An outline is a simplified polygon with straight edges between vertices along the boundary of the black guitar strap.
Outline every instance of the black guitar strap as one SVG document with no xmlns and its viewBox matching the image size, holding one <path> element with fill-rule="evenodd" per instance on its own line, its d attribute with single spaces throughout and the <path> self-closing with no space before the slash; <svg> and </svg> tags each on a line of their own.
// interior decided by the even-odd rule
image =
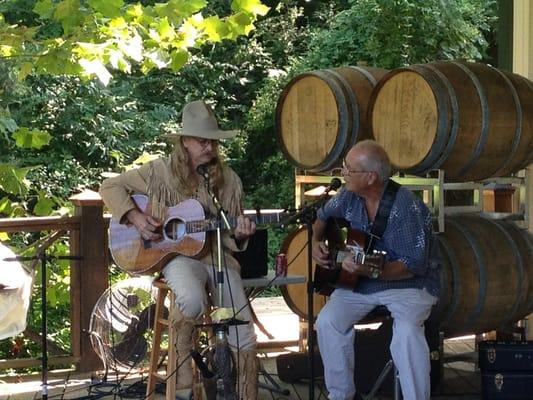
<svg viewBox="0 0 533 400">
<path fill-rule="evenodd" d="M 389 179 L 380 202 L 371 231 L 367 234 L 367 238 L 365 248 L 365 253 L 371 253 L 374 249 L 376 242 L 381 239 L 386 228 L 391 209 L 398 191 L 401 185 L 391 179 Z"/>
</svg>

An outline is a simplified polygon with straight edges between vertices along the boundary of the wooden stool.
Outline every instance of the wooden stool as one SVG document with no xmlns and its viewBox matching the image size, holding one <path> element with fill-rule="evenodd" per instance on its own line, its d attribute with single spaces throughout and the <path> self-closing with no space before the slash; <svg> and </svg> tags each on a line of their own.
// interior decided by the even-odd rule
<svg viewBox="0 0 533 400">
<path fill-rule="evenodd" d="M 175 295 L 165 281 L 159 279 L 151 283 L 157 288 L 156 303 L 156 308 L 154 322 L 152 350 L 150 360 L 146 393 L 146 399 L 153 399 L 157 380 L 166 380 L 166 399 L 174 400 L 176 398 L 177 360 L 176 346 L 177 332 L 169 318 L 164 317 L 165 300 L 168 295 L 169 301 L 169 316 L 172 315 L 173 308 L 175 307 Z M 158 363 L 161 350 L 161 340 L 164 328 L 168 329 L 168 347 L 166 350 L 167 354 L 166 375 L 164 376 L 158 372 Z M 201 383 L 197 377 L 199 375 L 195 368 L 193 372 L 193 398 L 201 400 L 203 397 Z"/>
</svg>

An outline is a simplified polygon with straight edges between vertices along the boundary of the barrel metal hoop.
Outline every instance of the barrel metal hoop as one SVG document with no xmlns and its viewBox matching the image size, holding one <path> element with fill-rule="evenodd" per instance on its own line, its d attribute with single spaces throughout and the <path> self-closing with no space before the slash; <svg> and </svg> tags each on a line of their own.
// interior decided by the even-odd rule
<svg viewBox="0 0 533 400">
<path fill-rule="evenodd" d="M 338 133 L 348 133 L 348 121 L 347 117 L 349 114 L 346 101 L 341 101 L 339 100 L 345 98 L 345 94 L 340 84 L 336 81 L 336 77 L 329 74 L 324 71 L 316 70 L 308 73 L 309 75 L 313 75 L 321 79 L 328 84 L 333 93 L 337 103 L 339 120 Z M 331 169 L 338 160 L 342 157 L 345 141 L 338 134 L 330 153 L 329 161 L 328 157 L 312 169 L 320 171 Z"/>
<path fill-rule="evenodd" d="M 377 85 L 377 81 L 375 77 L 367 70 L 363 68 L 355 66 L 349 66 L 346 68 L 352 69 L 357 71 L 367 78 L 373 86 Z"/>
<path fill-rule="evenodd" d="M 438 169 L 448 158 L 452 152 L 456 142 L 459 126 L 459 108 L 456 93 L 448 78 L 432 64 L 428 64 L 424 66 L 429 69 L 437 75 L 441 80 L 448 92 L 452 111 L 452 122 L 450 130 L 450 134 L 446 145 L 439 159 L 435 163 L 433 167 L 434 169 Z"/>
<path fill-rule="evenodd" d="M 470 231 L 459 223 L 454 221 L 451 218 L 446 221 L 447 224 L 451 224 L 462 233 L 472 249 L 478 266 L 479 278 L 479 293 L 476 305 L 470 315 L 467 317 L 470 323 L 473 323 L 476 318 L 480 315 L 486 299 L 487 289 L 487 279 L 486 264 L 483 256 L 479 250 L 479 242 L 470 234 L 469 236 Z"/>
<path fill-rule="evenodd" d="M 471 80 L 477 91 L 479 96 L 481 108 L 481 131 L 472 156 L 465 166 L 460 169 L 457 175 L 459 176 L 465 175 L 468 171 L 479 159 L 488 139 L 488 132 L 489 110 L 487 101 L 487 97 L 483 88 L 479 80 L 473 72 L 464 64 L 460 62 L 452 62 L 452 63 L 464 71 Z"/>
<path fill-rule="evenodd" d="M 448 109 L 448 102 L 444 95 L 442 88 L 442 83 L 437 80 L 434 73 L 432 76 L 432 70 L 425 68 L 425 65 L 413 65 L 402 69 L 405 71 L 412 71 L 417 73 L 422 76 L 431 87 L 438 106 L 438 113 L 437 132 L 449 132 L 449 128 L 447 118 L 449 114 Z M 433 168 L 436 159 L 438 160 L 447 142 L 447 135 L 438 135 L 437 133 L 434 144 L 421 162 L 417 165 L 408 169 L 408 172 L 415 174 L 423 173 Z"/>
<path fill-rule="evenodd" d="M 492 221 L 495 225 L 506 238 L 512 249 L 514 254 L 516 255 L 517 261 L 516 265 L 518 269 L 519 277 L 518 284 L 519 282 L 519 287 L 516 288 L 517 296 L 512 306 L 511 312 L 509 313 L 508 318 L 505 319 L 500 326 L 502 328 L 511 323 L 516 315 L 520 305 L 524 300 L 525 295 L 525 291 L 523 289 L 525 285 L 524 272 L 524 266 L 522 258 L 518 247 L 509 233 L 504 227 L 502 222 L 496 221 Z M 511 224 L 505 225 L 507 226 Z"/>
<path fill-rule="evenodd" d="M 455 313 L 458 305 L 460 295 L 462 291 L 461 281 L 457 279 L 459 272 L 459 262 L 455 256 L 454 252 L 449 243 L 444 236 L 438 235 L 437 238 L 438 242 L 445 248 L 447 256 L 448 256 L 452 270 L 452 280 L 453 284 L 451 296 L 452 300 L 445 317 L 438 321 L 440 327 L 445 325 Z M 439 298 L 441 298 L 443 294 L 439 294 Z"/>
<path fill-rule="evenodd" d="M 350 100 L 350 104 L 352 109 L 351 116 L 352 114 L 352 127 L 351 134 L 345 144 L 344 149 L 347 151 L 356 143 L 359 135 L 359 130 L 360 112 L 359 105 L 356 93 L 352 89 L 346 78 L 336 71 L 332 69 L 328 69 L 323 72 L 329 73 L 336 77 L 345 89 L 345 92 Z"/>
<path fill-rule="evenodd" d="M 503 175 L 503 172 L 509 165 L 513 160 L 518 150 L 521 138 L 522 133 L 522 129 L 523 113 L 521 103 L 516 89 L 513 84 L 507 76 L 501 71 L 495 68 L 490 67 L 495 71 L 502 77 L 509 87 L 516 107 L 516 128 L 511 150 L 507 158 L 503 163 L 501 167 L 496 170 L 492 175 L 499 176 Z"/>
</svg>

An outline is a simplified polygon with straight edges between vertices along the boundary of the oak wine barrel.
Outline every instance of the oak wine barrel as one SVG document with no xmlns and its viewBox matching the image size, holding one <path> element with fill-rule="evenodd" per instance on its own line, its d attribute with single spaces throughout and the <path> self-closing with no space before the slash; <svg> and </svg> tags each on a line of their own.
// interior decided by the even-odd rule
<svg viewBox="0 0 533 400">
<path fill-rule="evenodd" d="M 367 120 L 367 106 L 373 89 L 377 82 L 388 70 L 369 67 L 343 67 L 306 72 L 295 77 L 285 86 L 278 100 L 275 116 L 276 135 L 281 151 L 289 162 L 299 168 L 311 171 L 325 171 L 341 166 L 342 159 L 351 146 L 360 140 L 370 138 Z"/>
<path fill-rule="evenodd" d="M 441 288 L 438 302 L 431 314 L 430 321 L 433 327 L 444 333 L 445 337 L 453 337 L 465 334 L 481 333 L 497 329 L 504 329 L 533 311 L 533 237 L 526 230 L 520 229 L 512 222 L 493 220 L 471 215 L 462 215 L 458 217 L 445 217 L 446 232 L 437 235 L 437 241 L 442 259 L 441 278 Z M 287 255 L 289 273 L 307 276 L 307 230 L 303 228 L 289 234 L 283 243 L 281 251 Z M 281 286 L 282 294 L 289 308 L 301 318 L 308 320 L 307 293 L 307 284 Z M 325 304 L 327 297 L 314 293 L 313 298 L 313 309 L 315 317 Z"/>
<path fill-rule="evenodd" d="M 433 169 L 439 168 L 445 170 L 445 179 L 449 181 L 470 181 L 508 175 L 521 169 L 533 162 L 533 84 L 522 76 L 502 71 L 485 64 L 450 61 L 443 61 L 409 66 L 391 71 L 378 82 L 371 97 L 369 107 L 369 121 L 374 138 L 383 145 L 396 169 L 403 172 L 422 175 Z"/>
<path fill-rule="evenodd" d="M 491 330 L 504 329 L 533 311 L 533 241 L 531 235 L 525 230 L 519 229 L 514 223 L 488 219 L 477 216 L 462 215 L 455 217 L 446 217 L 445 224 L 446 228 L 444 233 L 436 235 L 443 263 L 441 270 L 441 290 L 438 303 L 430 318 L 447 337 L 486 332 Z"/>
</svg>

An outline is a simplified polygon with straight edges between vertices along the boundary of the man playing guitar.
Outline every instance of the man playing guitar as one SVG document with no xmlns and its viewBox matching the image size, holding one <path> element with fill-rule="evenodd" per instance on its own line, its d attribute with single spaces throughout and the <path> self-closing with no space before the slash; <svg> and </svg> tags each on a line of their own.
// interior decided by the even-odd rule
<svg viewBox="0 0 533 400">
<path fill-rule="evenodd" d="M 239 265 L 231 252 L 244 250 L 249 236 L 255 232 L 255 223 L 242 216 L 242 183 L 234 171 L 222 162 L 219 156 L 218 140 L 235 136 L 237 132 L 220 130 L 213 112 L 204 101 L 193 101 L 185 106 L 182 113 L 182 130 L 172 136 L 176 143 L 171 156 L 158 159 L 104 181 L 99 191 L 118 224 L 133 224 L 143 240 L 128 252 L 137 254 L 139 247 L 157 250 L 160 241 L 171 233 L 161 231 L 168 218 L 168 208 L 177 204 L 187 204 L 187 200 L 194 199 L 204 207 L 206 211 L 216 216 L 217 208 L 209 192 L 215 193 L 226 213 L 238 221 L 233 231 L 224 231 L 222 236 L 223 250 L 222 260 L 224 271 L 224 304 L 215 304 L 220 307 L 227 307 L 239 312 L 245 320 L 253 321 L 239 273 Z M 177 372 L 177 385 L 180 389 L 192 387 L 192 369 L 189 353 L 192 348 L 192 337 L 194 326 L 207 309 L 206 284 L 215 301 L 217 288 L 215 280 L 217 253 L 217 239 L 209 240 L 210 232 L 202 251 L 193 251 L 190 255 L 174 254 L 162 265 L 162 271 L 167 282 L 176 296 L 176 314 L 170 316 L 177 329 L 177 365 L 181 366 Z M 231 348 L 239 351 L 239 398 L 256 399 L 258 367 L 256 356 L 256 337 L 252 323 L 231 327 L 228 339 Z M 132 198 L 132 194 L 144 194 L 149 200 L 149 207 L 142 210 Z M 205 180 L 210 182 L 210 189 L 206 188 Z M 205 179 L 204 171 L 209 178 Z"/>
<path fill-rule="evenodd" d="M 319 265 L 326 266 L 332 264 L 328 248 L 323 240 L 328 219 L 339 218 L 346 220 L 351 229 L 365 232 L 372 243 L 370 251 L 378 251 L 386 256 L 380 273 L 373 267 L 360 263 L 350 254 L 342 262 L 342 270 L 359 276 L 354 288 L 336 288 L 319 314 L 316 323 L 319 347 L 324 365 L 325 381 L 330 400 L 346 400 L 361 396 L 356 390 L 354 382 L 354 325 L 377 306 L 385 305 L 394 319 L 392 342 L 390 346 L 392 356 L 399 373 L 403 395 L 406 400 L 426 400 L 430 398 L 430 364 L 429 351 L 424 334 L 424 323 L 437 299 L 439 284 L 438 264 L 432 256 L 432 219 L 429 211 L 422 201 L 411 192 L 389 180 L 391 168 L 388 156 L 380 145 L 373 141 L 365 140 L 356 144 L 347 154 L 342 171 L 346 184 L 344 189 L 339 192 L 318 211 L 318 217 L 313 226 L 313 258 Z"/>
</svg>

